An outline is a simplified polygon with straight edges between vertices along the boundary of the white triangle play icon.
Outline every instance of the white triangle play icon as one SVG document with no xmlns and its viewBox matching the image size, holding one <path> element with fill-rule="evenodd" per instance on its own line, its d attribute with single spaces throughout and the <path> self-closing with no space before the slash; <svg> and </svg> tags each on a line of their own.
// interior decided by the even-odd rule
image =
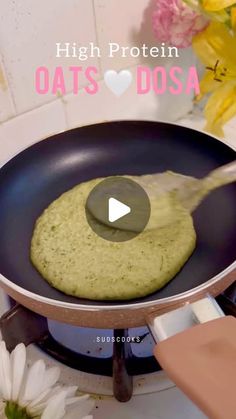
<svg viewBox="0 0 236 419">
<path fill-rule="evenodd" d="M 131 212 L 131 208 L 120 201 L 114 198 L 109 198 L 108 203 L 108 216 L 109 222 L 113 223 L 114 222 L 123 217 Z"/>
</svg>

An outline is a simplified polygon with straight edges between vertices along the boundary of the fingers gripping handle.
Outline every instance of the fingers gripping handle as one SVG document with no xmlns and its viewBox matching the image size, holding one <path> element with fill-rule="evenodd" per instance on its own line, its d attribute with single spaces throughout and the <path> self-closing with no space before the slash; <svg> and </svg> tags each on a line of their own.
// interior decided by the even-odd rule
<svg viewBox="0 0 236 419">
<path fill-rule="evenodd" d="M 154 350 L 154 354 L 160 364 L 169 376 L 184 393 L 211 419 L 236 419 L 236 386 L 235 382 L 236 372 L 236 318 L 224 315 L 214 299 L 207 298 L 193 304 L 189 304 L 182 308 L 155 318 L 150 326 L 152 333 L 159 341 Z M 173 332 L 176 324 L 178 331 Z"/>
</svg>

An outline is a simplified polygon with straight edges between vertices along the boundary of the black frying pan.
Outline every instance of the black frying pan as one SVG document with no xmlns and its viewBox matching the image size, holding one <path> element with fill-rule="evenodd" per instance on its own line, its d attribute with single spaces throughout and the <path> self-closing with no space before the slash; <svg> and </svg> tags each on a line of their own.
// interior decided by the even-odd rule
<svg viewBox="0 0 236 419">
<path fill-rule="evenodd" d="M 96 302 L 68 296 L 49 286 L 32 265 L 29 258 L 29 251 L 32 232 L 35 221 L 44 209 L 61 194 L 78 183 L 96 177 L 127 174 L 141 174 L 159 172 L 169 169 L 189 176 L 202 177 L 215 168 L 235 160 L 235 151 L 221 142 L 205 134 L 182 127 L 164 123 L 119 121 L 89 126 L 62 133 L 37 143 L 18 154 L 0 169 L 0 269 L 2 285 L 14 298 L 36 311 L 50 314 L 46 308 L 64 307 L 71 311 L 78 309 L 87 311 L 87 318 L 89 310 L 119 310 L 128 306 L 133 309 L 137 307 L 152 306 L 161 301 L 173 300 L 175 296 L 184 295 L 195 288 L 199 289 L 208 281 L 224 271 L 235 261 L 236 251 L 236 184 L 231 184 L 213 192 L 194 213 L 194 221 L 197 233 L 197 247 L 192 256 L 175 278 L 161 290 L 144 298 L 127 302 Z M 74 320 L 67 319 L 64 312 L 64 319 L 75 323 L 75 312 L 72 316 Z M 58 318 L 56 314 L 51 316 Z"/>
</svg>

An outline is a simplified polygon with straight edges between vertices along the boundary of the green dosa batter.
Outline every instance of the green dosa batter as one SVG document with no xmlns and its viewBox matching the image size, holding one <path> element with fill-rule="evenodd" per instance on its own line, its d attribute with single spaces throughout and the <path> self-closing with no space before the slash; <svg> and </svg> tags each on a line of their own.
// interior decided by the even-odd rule
<svg viewBox="0 0 236 419">
<path fill-rule="evenodd" d="M 151 229 L 147 229 L 130 241 L 119 243 L 106 241 L 95 234 L 87 223 L 85 212 L 85 204 L 90 191 L 101 179 L 95 179 L 78 185 L 62 195 L 49 206 L 37 220 L 33 234 L 31 246 L 31 261 L 45 279 L 54 287 L 69 295 L 95 300 L 125 300 L 145 296 L 161 288 L 173 278 L 186 262 L 195 248 L 196 236 L 191 215 L 179 203 L 174 194 L 168 193 L 159 198 L 161 205 L 168 213 L 173 212 L 173 223 L 167 226 Z M 100 229 L 110 228 L 100 223 Z M 157 215 L 153 211 L 150 220 Z M 154 211 L 159 209 L 153 205 Z"/>
</svg>

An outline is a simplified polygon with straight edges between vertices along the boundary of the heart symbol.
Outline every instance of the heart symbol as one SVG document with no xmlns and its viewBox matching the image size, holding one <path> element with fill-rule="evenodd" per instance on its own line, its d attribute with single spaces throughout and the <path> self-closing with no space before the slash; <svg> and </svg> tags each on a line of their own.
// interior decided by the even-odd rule
<svg viewBox="0 0 236 419">
<path fill-rule="evenodd" d="M 114 70 L 107 70 L 104 74 L 104 80 L 106 85 L 111 91 L 113 93 L 118 97 L 122 95 L 129 87 L 133 79 L 132 74 L 129 70 L 123 70 L 118 73 Z"/>
</svg>

